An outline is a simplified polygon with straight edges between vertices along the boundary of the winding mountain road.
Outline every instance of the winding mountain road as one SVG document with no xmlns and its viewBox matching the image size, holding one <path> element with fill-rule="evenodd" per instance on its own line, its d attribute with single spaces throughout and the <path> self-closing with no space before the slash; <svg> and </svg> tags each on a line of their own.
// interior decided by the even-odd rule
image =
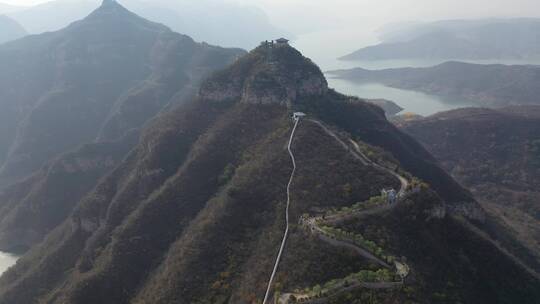
<svg viewBox="0 0 540 304">
<path fill-rule="evenodd" d="M 333 246 L 339 247 L 343 247 L 351 249 L 361 256 L 387 269 L 393 268 L 389 264 L 366 249 L 349 240 L 338 239 L 327 233 L 320 225 L 327 224 L 334 224 L 353 217 L 367 215 L 389 210 L 397 205 L 397 204 L 387 205 L 349 214 L 341 214 L 324 218 L 314 217 L 305 219 L 304 224 L 311 232 L 317 235 L 319 239 Z M 395 261 L 396 271 L 402 278 L 401 282 L 364 282 L 356 281 L 349 286 L 344 284 L 336 286 L 334 291 L 330 296 L 319 298 L 311 298 L 306 294 L 285 293 L 278 297 L 277 302 L 281 304 L 287 304 L 292 296 L 304 303 L 325 303 L 330 298 L 338 295 L 361 287 L 371 289 L 388 289 L 403 285 L 403 280 L 408 274 L 410 270 L 408 265 L 397 262 Z M 407 179 L 396 172 L 374 162 L 364 155 L 357 143 L 350 139 L 353 149 L 335 133 L 319 121 L 310 119 L 308 121 L 312 122 L 320 126 L 325 133 L 333 138 L 347 151 L 356 159 L 366 166 L 372 166 L 391 174 L 399 180 L 401 185 L 398 194 L 398 198 L 402 198 L 405 196 L 409 183 Z M 272 281 L 271 279 L 267 292 L 268 296 Z"/>
<path fill-rule="evenodd" d="M 342 247 L 351 249 L 356 252 L 361 256 L 386 268 L 391 268 L 391 266 L 366 250 L 358 246 L 351 242 L 334 239 L 329 236 L 319 227 L 315 223 L 310 225 L 314 230 L 314 231 L 319 237 L 323 241 L 337 247 Z"/>
</svg>

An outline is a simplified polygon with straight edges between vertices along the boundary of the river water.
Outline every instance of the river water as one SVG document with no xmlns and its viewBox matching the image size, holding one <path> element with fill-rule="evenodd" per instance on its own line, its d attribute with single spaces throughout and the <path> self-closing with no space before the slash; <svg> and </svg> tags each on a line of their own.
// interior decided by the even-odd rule
<svg viewBox="0 0 540 304">
<path fill-rule="evenodd" d="M 472 106 L 471 101 L 451 99 L 415 91 L 392 88 L 379 83 L 357 83 L 341 79 L 335 78 L 326 71 L 359 67 L 373 70 L 390 68 L 411 67 L 427 67 L 442 63 L 447 60 L 393 60 L 371 61 L 341 61 L 337 58 L 360 48 L 378 43 L 376 36 L 371 30 L 360 31 L 356 29 L 337 29 L 301 35 L 291 43 L 306 56 L 312 59 L 325 72 L 330 86 L 343 94 L 373 99 L 380 98 L 391 100 L 403 108 L 405 112 L 411 112 L 426 116 L 439 112 L 464 107 Z M 466 62 L 484 64 L 498 63 L 503 64 L 540 64 L 540 59 L 523 61 L 519 60 L 494 60 L 472 61 L 460 60 Z"/>
</svg>

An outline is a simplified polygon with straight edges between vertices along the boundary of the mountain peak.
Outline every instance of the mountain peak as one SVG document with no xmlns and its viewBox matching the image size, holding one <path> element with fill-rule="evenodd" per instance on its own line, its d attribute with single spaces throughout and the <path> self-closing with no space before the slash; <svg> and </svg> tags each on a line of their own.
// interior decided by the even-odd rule
<svg viewBox="0 0 540 304">
<path fill-rule="evenodd" d="M 201 87 L 200 98 L 215 101 L 236 100 L 247 103 L 261 104 L 276 103 L 290 106 L 299 99 L 314 96 L 324 95 L 328 90 L 328 84 L 321 70 L 309 59 L 303 56 L 300 52 L 290 45 L 286 39 L 280 39 L 276 41 L 265 41 L 247 55 L 241 58 L 229 68 L 214 75 Z"/>
<path fill-rule="evenodd" d="M 94 12 L 105 12 L 103 11 L 110 12 L 118 12 L 122 11 L 124 12 L 128 12 L 128 10 L 117 1 L 115 0 L 103 0 L 101 6 Z"/>
<path fill-rule="evenodd" d="M 68 28 L 75 29 L 81 26 L 90 26 L 92 30 L 103 30 L 109 32 L 120 32 L 131 29 L 141 29 L 143 28 L 150 31 L 168 31 L 169 29 L 164 25 L 152 22 L 143 18 L 132 12 L 123 6 L 116 0 L 103 0 L 102 4 L 84 19 L 74 23 L 74 26 Z"/>
<path fill-rule="evenodd" d="M 102 6 L 118 5 L 119 5 L 117 1 L 115 0 L 103 0 L 102 2 Z"/>
</svg>

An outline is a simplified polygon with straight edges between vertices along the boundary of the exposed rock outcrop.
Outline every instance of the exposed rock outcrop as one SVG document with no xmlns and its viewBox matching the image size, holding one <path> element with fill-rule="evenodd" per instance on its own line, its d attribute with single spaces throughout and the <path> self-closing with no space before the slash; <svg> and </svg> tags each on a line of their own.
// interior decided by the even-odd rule
<svg viewBox="0 0 540 304">
<path fill-rule="evenodd" d="M 321 96 L 328 92 L 328 84 L 320 69 L 307 58 L 291 46 L 277 47 L 263 44 L 231 67 L 215 75 L 201 89 L 199 95 L 202 99 L 220 102 L 231 100 L 239 100 L 244 103 L 255 104 L 284 104 L 290 106 L 300 97 Z"/>
</svg>

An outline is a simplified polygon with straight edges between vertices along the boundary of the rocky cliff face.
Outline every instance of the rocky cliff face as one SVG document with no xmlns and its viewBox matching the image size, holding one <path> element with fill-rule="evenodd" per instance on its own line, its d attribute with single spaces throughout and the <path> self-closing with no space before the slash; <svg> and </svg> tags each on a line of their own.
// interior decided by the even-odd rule
<svg viewBox="0 0 540 304">
<path fill-rule="evenodd" d="M 237 99 L 244 103 L 255 104 L 280 104 L 292 106 L 296 100 L 308 97 L 320 97 L 328 92 L 328 84 L 320 69 L 295 49 L 289 46 L 262 45 L 240 60 L 237 65 L 217 74 L 206 82 L 199 92 L 199 96 L 204 99 L 218 101 Z"/>
</svg>

